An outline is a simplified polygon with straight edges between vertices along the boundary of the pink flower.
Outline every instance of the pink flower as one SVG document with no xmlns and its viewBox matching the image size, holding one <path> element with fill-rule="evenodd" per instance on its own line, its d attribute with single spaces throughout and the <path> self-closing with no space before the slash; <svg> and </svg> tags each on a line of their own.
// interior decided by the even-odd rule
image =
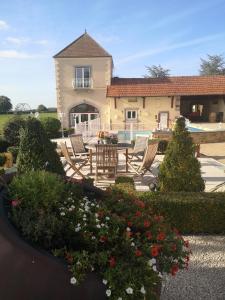
<svg viewBox="0 0 225 300">
<path fill-rule="evenodd" d="M 19 199 L 15 199 L 11 201 L 11 205 L 14 207 L 16 207 L 20 205 L 21 201 Z"/>
</svg>

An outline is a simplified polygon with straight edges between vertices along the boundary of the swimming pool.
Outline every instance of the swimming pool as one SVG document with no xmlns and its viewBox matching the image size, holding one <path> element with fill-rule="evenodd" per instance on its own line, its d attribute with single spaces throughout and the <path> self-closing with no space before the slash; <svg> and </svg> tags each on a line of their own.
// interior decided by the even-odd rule
<svg viewBox="0 0 225 300">
<path fill-rule="evenodd" d="M 136 136 L 139 135 L 143 136 L 148 135 L 146 136 L 151 136 L 152 132 L 151 130 L 134 131 L 133 130 L 132 138 L 130 135 L 130 131 L 123 130 L 125 131 L 118 131 L 118 141 L 122 141 L 122 142 L 126 141 L 130 141 L 132 139 L 136 139 Z M 192 127 L 188 126 L 190 127 L 187 127 L 189 132 L 203 132 L 204 130 L 198 128 Z"/>
</svg>

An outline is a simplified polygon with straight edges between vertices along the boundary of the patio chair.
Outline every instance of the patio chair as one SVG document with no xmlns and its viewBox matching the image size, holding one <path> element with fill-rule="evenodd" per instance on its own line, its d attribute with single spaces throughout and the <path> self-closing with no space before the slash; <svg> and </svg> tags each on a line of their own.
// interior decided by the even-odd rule
<svg viewBox="0 0 225 300">
<path fill-rule="evenodd" d="M 66 143 L 60 142 L 61 151 L 65 159 L 66 163 L 69 167 L 66 171 L 66 172 L 71 169 L 74 171 L 72 175 L 70 176 L 71 178 L 76 174 L 80 175 L 83 178 L 85 178 L 84 174 L 80 171 L 82 168 L 88 164 L 88 159 L 86 158 L 72 158 L 69 153 Z"/>
<path fill-rule="evenodd" d="M 147 147 L 144 154 L 141 164 L 137 164 L 137 161 L 131 162 L 133 161 L 128 161 L 128 165 L 132 168 L 135 173 L 142 176 L 148 171 L 155 177 L 151 170 L 151 167 L 155 159 L 155 157 L 157 153 L 158 145 L 158 141 L 152 141 Z"/>
<path fill-rule="evenodd" d="M 131 159 L 129 160 L 136 158 L 140 162 L 144 154 L 144 152 L 147 146 L 149 137 L 147 136 L 137 136 L 136 139 L 135 144 L 133 149 L 129 149 L 128 154 L 128 159 Z"/>
<path fill-rule="evenodd" d="M 87 158 L 88 154 L 87 150 L 86 150 L 84 145 L 83 138 L 82 134 L 74 134 L 69 136 L 70 138 L 72 148 L 74 156 L 76 157 L 77 156 L 81 157 L 86 156 Z"/>
<path fill-rule="evenodd" d="M 108 174 L 113 174 L 115 178 L 116 175 L 118 162 L 118 160 L 117 145 L 115 145 L 109 144 L 111 145 L 103 144 L 99 144 L 97 145 L 96 146 L 96 173 L 95 177 L 96 181 L 98 181 L 98 177 L 100 174 L 104 174 L 107 169 L 108 171 L 107 175 Z M 103 173 L 100 173 L 99 170 L 103 170 Z"/>
</svg>

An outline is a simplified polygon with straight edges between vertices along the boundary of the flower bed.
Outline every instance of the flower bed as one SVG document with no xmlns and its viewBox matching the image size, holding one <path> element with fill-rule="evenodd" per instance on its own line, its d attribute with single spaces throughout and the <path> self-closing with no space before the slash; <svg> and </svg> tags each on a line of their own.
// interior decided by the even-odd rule
<svg viewBox="0 0 225 300">
<path fill-rule="evenodd" d="M 171 228 L 161 215 L 154 214 L 148 202 L 142 201 L 136 197 L 135 193 L 126 194 L 117 189 L 109 189 L 101 200 L 93 193 L 87 193 L 79 184 L 64 183 L 58 176 L 41 171 L 15 178 L 10 186 L 12 207 L 11 214 L 11 219 L 27 239 L 49 250 L 57 256 L 62 257 L 67 261 L 71 275 L 70 283 L 75 286 L 85 279 L 86 274 L 94 271 L 101 275 L 103 284 L 105 284 L 106 296 L 112 299 L 158 299 L 157 287 L 160 283 L 163 273 L 169 273 L 174 276 L 179 269 L 187 268 L 189 257 L 188 242 L 184 241 L 182 237 L 175 228 Z"/>
</svg>

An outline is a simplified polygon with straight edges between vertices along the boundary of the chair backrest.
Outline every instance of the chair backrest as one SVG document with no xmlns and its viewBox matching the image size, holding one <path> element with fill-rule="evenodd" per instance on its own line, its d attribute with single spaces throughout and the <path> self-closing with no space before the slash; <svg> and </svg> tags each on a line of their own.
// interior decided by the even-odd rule
<svg viewBox="0 0 225 300">
<path fill-rule="evenodd" d="M 70 138 L 71 144 L 74 154 L 79 153 L 83 153 L 87 152 L 85 150 L 83 139 L 83 138 L 82 134 L 72 134 L 74 135 L 70 135 Z"/>
<path fill-rule="evenodd" d="M 147 146 L 149 137 L 147 136 L 136 136 L 136 138 L 133 152 L 136 153 L 140 153 L 145 151 Z"/>
<path fill-rule="evenodd" d="M 158 146 L 159 142 L 157 141 L 152 141 L 147 147 L 145 152 L 144 155 L 142 163 L 139 169 L 139 170 L 144 169 L 150 169 L 151 166 L 154 160 L 157 153 Z"/>
<path fill-rule="evenodd" d="M 73 163 L 70 156 L 66 143 L 62 142 L 60 143 L 61 151 L 64 157 L 69 164 L 73 165 Z"/>
<path fill-rule="evenodd" d="M 101 168 L 114 167 L 118 164 L 118 160 L 117 145 L 98 144 L 97 146 L 96 144 L 96 166 Z"/>
</svg>

